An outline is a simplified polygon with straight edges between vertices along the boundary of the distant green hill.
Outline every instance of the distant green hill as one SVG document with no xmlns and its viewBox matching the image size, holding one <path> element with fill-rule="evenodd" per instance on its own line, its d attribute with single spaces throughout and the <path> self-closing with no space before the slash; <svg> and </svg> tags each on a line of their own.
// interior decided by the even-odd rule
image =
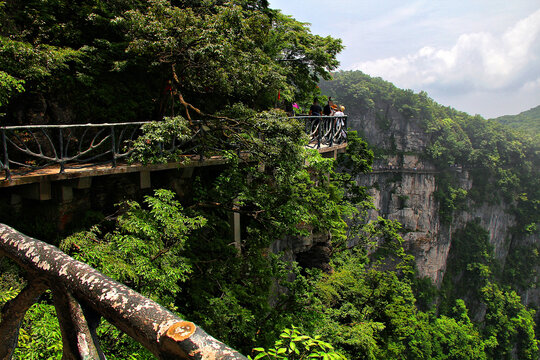
<svg viewBox="0 0 540 360">
<path fill-rule="evenodd" d="M 540 133 L 540 105 L 529 110 L 520 113 L 516 115 L 507 115 L 491 119 L 505 125 L 509 126 L 518 130 L 529 134 L 533 136 L 538 136 Z"/>
</svg>

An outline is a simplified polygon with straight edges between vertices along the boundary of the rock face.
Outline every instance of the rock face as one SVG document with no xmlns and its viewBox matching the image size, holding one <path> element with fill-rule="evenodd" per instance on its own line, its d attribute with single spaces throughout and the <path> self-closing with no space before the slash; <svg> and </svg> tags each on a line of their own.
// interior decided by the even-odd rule
<svg viewBox="0 0 540 360">
<path fill-rule="evenodd" d="M 434 170 L 431 164 L 414 159 L 410 155 L 408 163 L 415 164 L 413 168 L 407 167 L 407 162 L 402 166 L 393 165 L 391 170 L 388 165 L 375 164 L 374 172 L 361 176 L 358 180 L 361 185 L 368 187 L 376 209 L 370 211 L 370 218 L 375 220 L 377 216 L 399 221 L 403 227 L 403 236 L 407 248 L 415 257 L 420 275 L 431 278 L 436 285 L 441 285 L 446 267 L 446 262 L 452 241 L 452 235 L 456 230 L 464 228 L 469 221 L 478 220 L 480 225 L 490 233 L 490 242 L 494 249 L 495 257 L 504 263 L 512 239 L 509 233 L 509 228 L 515 224 L 514 218 L 507 213 L 505 205 L 490 205 L 486 204 L 476 205 L 469 203 L 465 211 L 455 212 L 453 220 L 450 224 L 442 224 L 439 215 L 439 204 L 435 197 L 438 172 Z M 470 189 L 473 185 L 468 173 L 465 171 L 457 174 L 464 189 Z M 395 165 L 396 161 L 389 160 Z"/>
<path fill-rule="evenodd" d="M 417 122 L 407 120 L 392 107 L 382 104 L 377 104 L 376 108 L 387 110 L 371 110 L 362 115 L 351 115 L 348 120 L 349 127 L 360 132 L 369 143 L 373 147 L 405 152 L 424 152 L 429 139 L 428 135 Z"/>
<path fill-rule="evenodd" d="M 454 211 L 451 223 L 444 223 L 440 217 L 440 204 L 436 197 L 437 188 L 437 178 L 442 172 L 424 156 L 429 140 L 429 136 L 416 121 L 406 119 L 390 106 L 385 112 L 374 110 L 360 116 L 350 116 L 349 123 L 350 129 L 358 131 L 373 148 L 382 150 L 393 155 L 378 156 L 373 165 L 373 172 L 360 176 L 357 180 L 360 185 L 367 187 L 376 209 L 368 211 L 371 221 L 379 216 L 400 222 L 402 226 L 406 250 L 415 256 L 420 276 L 430 278 L 436 286 L 440 286 L 443 280 L 454 233 L 465 227 L 468 222 L 475 221 L 489 232 L 489 239 L 494 251 L 494 255 L 503 265 L 514 241 L 538 242 L 538 239 L 514 239 L 510 229 L 516 223 L 514 217 L 508 213 L 509 207 L 504 204 L 476 204 L 469 200 L 461 211 Z M 327 266 L 330 236 L 318 236 L 313 235 L 305 238 L 279 240 L 272 245 L 272 252 L 285 251 L 289 259 L 298 261 L 301 265 L 309 267 L 318 267 L 326 271 L 332 271 Z M 451 167 L 443 171 L 452 173 L 462 189 L 469 190 L 474 186 L 472 178 L 467 170 L 460 167 Z M 540 291 L 531 288 L 522 294 L 526 303 L 540 304 Z"/>
<path fill-rule="evenodd" d="M 360 185 L 368 187 L 376 209 L 370 211 L 369 216 L 373 220 L 380 216 L 392 220 L 396 220 L 401 223 L 405 232 L 403 237 L 409 250 L 415 255 L 420 275 L 430 277 L 435 283 L 440 284 L 445 267 L 446 259 L 450 246 L 450 242 L 447 236 L 441 236 L 441 227 L 438 215 L 438 204 L 434 197 L 436 189 L 435 174 L 418 170 L 404 173 L 401 169 L 389 169 L 389 167 L 375 167 L 375 172 L 363 176 L 358 179 Z"/>
<path fill-rule="evenodd" d="M 439 286 L 443 280 L 453 235 L 458 230 L 464 228 L 469 221 L 476 221 L 489 232 L 489 239 L 494 251 L 494 255 L 503 265 L 513 243 L 526 241 L 531 242 L 539 242 L 538 238 L 516 239 L 510 230 L 516 222 L 514 217 L 508 212 L 509 207 L 505 204 L 475 204 L 469 199 L 462 210 L 454 212 L 452 221 L 445 224 L 439 216 L 439 203 L 436 198 L 437 182 L 441 169 L 437 169 L 423 155 L 429 142 L 429 136 L 416 121 L 406 119 L 390 107 L 385 112 L 374 110 L 360 116 L 349 117 L 349 125 L 353 130 L 357 130 L 372 147 L 394 155 L 378 156 L 374 163 L 372 173 L 363 175 L 358 178 L 359 184 L 368 188 L 376 209 L 370 211 L 370 218 L 374 219 L 378 216 L 399 221 L 403 226 L 403 236 L 407 250 L 415 256 L 420 275 L 431 278 L 434 283 Z M 473 180 L 468 172 L 459 166 L 443 170 L 453 172 L 462 189 L 470 190 L 474 185 Z M 530 289 L 521 294 L 525 303 L 540 304 L 539 292 L 534 289 Z"/>
</svg>

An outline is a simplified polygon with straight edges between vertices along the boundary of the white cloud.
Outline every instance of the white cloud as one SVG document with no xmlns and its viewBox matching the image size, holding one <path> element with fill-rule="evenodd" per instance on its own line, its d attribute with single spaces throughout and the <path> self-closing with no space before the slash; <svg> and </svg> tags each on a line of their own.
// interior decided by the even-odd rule
<svg viewBox="0 0 540 360">
<path fill-rule="evenodd" d="M 540 77 L 540 9 L 529 16 L 519 21 L 502 34 L 495 35 L 489 32 L 480 32 L 461 34 L 453 46 L 448 48 L 439 48 L 432 46 L 427 46 L 410 55 L 399 57 L 391 57 L 358 63 L 350 67 L 375 76 L 380 76 L 387 80 L 394 82 L 397 86 L 416 89 L 446 91 L 450 93 L 464 93 L 478 91 L 490 91 L 514 89 L 522 88 L 526 82 Z"/>
<path fill-rule="evenodd" d="M 537 91 L 540 98 L 540 77 L 535 80 L 526 82 L 523 86 L 522 89 L 524 91 Z"/>
</svg>

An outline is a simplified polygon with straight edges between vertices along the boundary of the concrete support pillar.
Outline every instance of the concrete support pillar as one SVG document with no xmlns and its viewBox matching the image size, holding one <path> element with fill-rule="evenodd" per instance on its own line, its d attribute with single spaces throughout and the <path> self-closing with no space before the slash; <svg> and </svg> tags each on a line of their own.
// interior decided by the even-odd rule
<svg viewBox="0 0 540 360">
<path fill-rule="evenodd" d="M 241 217 L 240 213 L 236 212 L 232 212 L 229 216 L 229 220 L 231 224 L 232 239 L 237 250 L 239 255 L 241 252 Z M 240 209 L 236 206 L 233 206 L 233 210 L 235 210 Z"/>
<path fill-rule="evenodd" d="M 44 201 L 52 199 L 51 183 L 48 181 L 41 181 L 41 182 L 25 186 L 21 191 L 20 195 L 24 198 L 35 200 Z"/>
<path fill-rule="evenodd" d="M 187 179 L 193 177 L 194 167 L 187 167 L 183 169 L 181 177 L 183 179 Z"/>
<path fill-rule="evenodd" d="M 73 188 L 70 186 L 63 185 L 62 184 L 60 193 L 61 199 L 62 202 L 65 203 L 71 202 L 73 199 Z"/>
<path fill-rule="evenodd" d="M 141 171 L 140 174 L 140 188 L 143 189 L 151 188 L 151 176 L 149 171 Z"/>
<path fill-rule="evenodd" d="M 78 178 L 74 187 L 77 189 L 88 189 L 91 187 L 92 181 L 92 177 L 81 177 L 83 178 Z"/>
<path fill-rule="evenodd" d="M 20 195 L 13 193 L 12 192 L 10 199 L 10 205 L 15 206 L 16 206 L 20 205 L 22 201 L 22 197 Z"/>
<path fill-rule="evenodd" d="M 241 228 L 240 217 L 240 213 L 234 212 L 233 215 L 233 240 L 237 249 L 240 254 L 241 251 Z"/>
</svg>

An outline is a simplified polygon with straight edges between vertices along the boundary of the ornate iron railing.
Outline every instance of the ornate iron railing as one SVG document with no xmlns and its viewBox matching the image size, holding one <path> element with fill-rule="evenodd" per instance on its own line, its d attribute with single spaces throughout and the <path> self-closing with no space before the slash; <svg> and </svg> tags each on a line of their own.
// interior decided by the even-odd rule
<svg viewBox="0 0 540 360">
<path fill-rule="evenodd" d="M 89 266 L 70 257 L 55 247 L 44 242 L 24 235 L 10 227 L 0 223 L 0 254 L 9 257 L 21 266 L 25 271 L 28 284 L 16 297 L 4 306 L 0 326 L 0 359 L 5 360 L 11 359 L 18 340 L 20 326 L 26 312 L 37 300 L 46 289 L 51 289 L 62 336 L 63 346 L 63 359 L 105 359 L 96 334 L 96 330 L 100 322 L 100 317 L 104 318 L 152 352 L 159 359 L 246 359 L 244 356 L 210 336 L 192 322 L 184 321 L 158 304 L 123 285 L 116 282 Z"/>
<path fill-rule="evenodd" d="M 87 166 L 101 164 L 110 164 L 114 167 L 118 161 L 129 155 L 130 149 L 126 146 L 140 134 L 140 127 L 146 122 L 135 122 L 133 123 L 102 124 L 48 125 L 15 126 L 1 127 L 0 131 L 3 155 L 0 161 L 0 168 L 5 171 L 6 179 L 10 179 L 12 171 L 22 174 L 55 165 L 59 167 L 59 172 L 63 172 L 69 168 L 81 168 Z"/>
<path fill-rule="evenodd" d="M 337 145 L 342 144 L 347 142 L 347 116 L 298 116 L 294 117 L 305 120 L 305 125 L 306 131 L 310 136 L 310 142 L 308 146 L 313 148 L 330 147 Z"/>
<path fill-rule="evenodd" d="M 58 167 L 58 172 L 62 173 L 67 169 L 76 169 L 105 164 L 115 167 L 119 161 L 128 157 L 132 150 L 130 144 L 142 133 L 140 127 L 151 122 L 135 122 L 131 123 L 99 124 L 53 125 L 8 126 L 0 128 L 0 170 L 4 171 L 6 179 L 11 179 L 12 173 L 21 175 L 44 168 Z M 346 142 L 347 116 L 300 116 L 295 118 L 304 119 L 306 131 L 310 136 L 310 142 L 308 146 L 314 148 L 329 147 Z M 175 140 L 170 144 L 160 144 L 164 151 L 173 151 L 181 148 L 184 144 Z M 182 149 L 184 154 L 196 155 L 203 150 L 195 146 L 189 149 Z M 204 124 L 196 123 L 197 130 L 193 136 L 201 136 L 204 131 Z"/>
</svg>

